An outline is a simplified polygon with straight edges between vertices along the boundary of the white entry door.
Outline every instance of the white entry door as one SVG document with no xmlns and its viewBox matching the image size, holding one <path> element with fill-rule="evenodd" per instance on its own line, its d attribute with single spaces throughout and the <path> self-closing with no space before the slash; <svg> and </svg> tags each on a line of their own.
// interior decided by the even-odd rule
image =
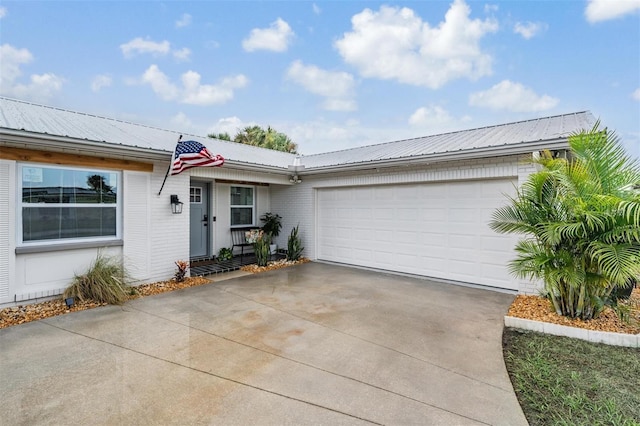
<svg viewBox="0 0 640 426">
<path fill-rule="evenodd" d="M 514 257 L 513 248 L 517 239 L 513 236 L 498 234 L 489 228 L 488 223 L 494 210 L 508 202 L 503 194 L 514 194 L 514 180 L 510 179 L 451 182 L 319 189 L 317 195 L 317 255 L 318 259 L 463 282 L 516 290 L 517 282 L 508 273 L 507 262 Z"/>
</svg>

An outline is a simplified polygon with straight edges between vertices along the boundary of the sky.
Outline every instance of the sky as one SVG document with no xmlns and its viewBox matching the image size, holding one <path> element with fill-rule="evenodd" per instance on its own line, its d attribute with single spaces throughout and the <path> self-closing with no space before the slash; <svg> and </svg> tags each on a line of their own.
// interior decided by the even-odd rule
<svg viewBox="0 0 640 426">
<path fill-rule="evenodd" d="M 224 131 L 233 136 L 243 127 L 252 125 L 269 126 L 292 137 L 302 155 L 588 110 L 619 136 L 630 155 L 640 158 L 640 0 L 478 1 L 467 0 L 382 2 L 364 1 L 0 1 L 0 95 L 200 136 Z"/>
</svg>

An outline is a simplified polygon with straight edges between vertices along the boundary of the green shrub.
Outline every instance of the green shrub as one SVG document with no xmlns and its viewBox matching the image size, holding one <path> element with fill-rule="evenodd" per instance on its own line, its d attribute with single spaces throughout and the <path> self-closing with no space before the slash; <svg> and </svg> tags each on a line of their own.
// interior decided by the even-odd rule
<svg viewBox="0 0 640 426">
<path fill-rule="evenodd" d="M 228 248 L 224 247 L 219 250 L 218 255 L 217 257 L 219 261 L 224 261 L 231 260 L 233 256 L 232 248 Z"/>
<path fill-rule="evenodd" d="M 640 180 L 640 164 L 626 154 L 617 136 L 611 131 L 599 130 L 597 122 L 592 130 L 573 134 L 568 138 L 570 153 L 567 158 L 557 158 L 549 152 L 543 152 L 537 162 L 541 169 L 529 176 L 506 206 L 495 211 L 490 225 L 496 232 L 521 234 L 523 238 L 515 246 L 516 258 L 509 263 L 510 272 L 517 277 L 539 279 L 544 282 L 545 294 L 551 301 L 557 314 L 584 320 L 596 318 L 602 311 L 606 303 L 617 303 L 616 289 L 625 287 L 640 274 L 640 194 L 633 189 Z"/>
<path fill-rule="evenodd" d="M 65 289 L 63 296 L 64 298 L 73 297 L 81 301 L 88 300 L 93 300 L 100 303 L 116 304 L 119 305 L 124 303 L 132 293 L 131 288 L 128 284 L 130 278 L 122 263 L 121 259 L 117 257 L 107 256 L 99 252 L 95 260 L 91 265 L 85 274 L 75 276 L 70 286 Z"/>
<path fill-rule="evenodd" d="M 291 233 L 288 239 L 287 260 L 292 261 L 296 261 L 300 259 L 303 249 L 301 240 L 298 235 L 298 231 L 299 225 L 292 229 Z"/>
<path fill-rule="evenodd" d="M 268 234 L 264 234 L 264 235 L 253 243 L 254 250 L 256 258 L 256 262 L 258 266 L 267 266 L 268 261 L 270 256 L 270 239 Z"/>
</svg>

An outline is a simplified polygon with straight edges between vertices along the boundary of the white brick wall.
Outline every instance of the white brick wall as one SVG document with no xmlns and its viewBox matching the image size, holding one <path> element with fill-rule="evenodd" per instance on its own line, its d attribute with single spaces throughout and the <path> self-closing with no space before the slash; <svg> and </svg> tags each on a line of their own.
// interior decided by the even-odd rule
<svg viewBox="0 0 640 426">
<path fill-rule="evenodd" d="M 15 286 L 15 247 L 14 243 L 15 239 L 15 226 L 13 226 L 15 219 L 15 209 L 13 209 L 15 197 L 15 161 L 0 160 L 0 234 L 2 237 L 0 240 L 0 304 L 12 301 L 13 290 L 12 287 Z"/>
<path fill-rule="evenodd" d="M 175 260 L 189 260 L 189 172 L 184 172 L 178 175 L 168 177 L 161 194 L 158 194 L 166 172 L 167 163 L 155 163 L 153 172 L 150 181 L 150 206 L 149 211 L 150 247 L 151 251 L 150 255 L 149 276 L 147 282 L 161 281 L 171 278 L 176 271 Z M 184 204 L 182 214 L 171 214 L 170 197 L 173 194 L 177 195 Z"/>
</svg>

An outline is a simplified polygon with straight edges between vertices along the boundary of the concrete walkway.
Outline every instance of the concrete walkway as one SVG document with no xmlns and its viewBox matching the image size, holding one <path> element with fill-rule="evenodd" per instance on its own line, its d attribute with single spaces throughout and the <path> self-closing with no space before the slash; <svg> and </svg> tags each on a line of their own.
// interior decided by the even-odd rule
<svg viewBox="0 0 640 426">
<path fill-rule="evenodd" d="M 206 285 L 136 300 L 121 307 L 110 306 L 70 314 L 0 330 L 0 422 L 7 425 L 146 424 L 215 424 L 248 425 L 312 424 L 527 425 L 505 370 L 501 348 L 502 321 L 513 295 L 318 263 L 310 263 L 261 274 L 242 276 Z"/>
</svg>

